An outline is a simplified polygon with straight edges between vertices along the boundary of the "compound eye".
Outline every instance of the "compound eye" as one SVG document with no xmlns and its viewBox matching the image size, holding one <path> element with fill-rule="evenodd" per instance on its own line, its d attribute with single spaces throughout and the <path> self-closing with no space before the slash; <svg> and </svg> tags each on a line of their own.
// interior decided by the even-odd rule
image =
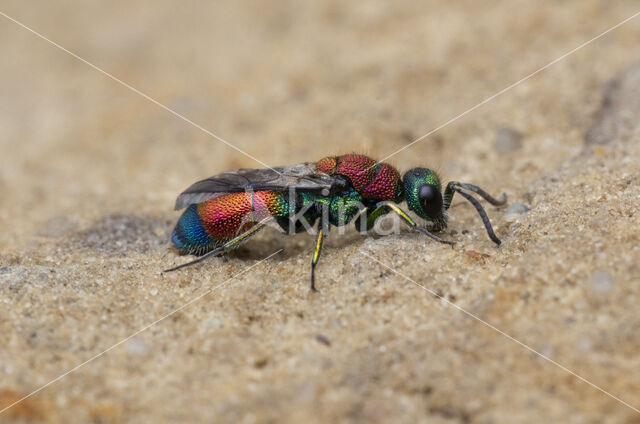
<svg viewBox="0 0 640 424">
<path fill-rule="evenodd" d="M 436 219 L 442 214 L 442 209 L 443 199 L 437 187 L 431 184 L 423 184 L 418 189 L 418 196 L 420 204 L 425 214 L 431 218 Z"/>
</svg>

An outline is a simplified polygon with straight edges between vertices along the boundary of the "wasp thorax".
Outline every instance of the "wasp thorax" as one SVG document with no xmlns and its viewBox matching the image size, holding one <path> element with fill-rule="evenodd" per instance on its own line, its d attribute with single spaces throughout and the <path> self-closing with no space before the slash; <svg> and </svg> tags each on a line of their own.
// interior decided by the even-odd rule
<svg viewBox="0 0 640 424">
<path fill-rule="evenodd" d="M 438 221 L 442 218 L 443 212 L 443 200 L 441 192 L 441 185 L 438 176 L 431 170 L 424 168 L 414 168 L 405 173 L 403 180 L 405 198 L 410 209 L 422 218 L 431 221 Z"/>
</svg>

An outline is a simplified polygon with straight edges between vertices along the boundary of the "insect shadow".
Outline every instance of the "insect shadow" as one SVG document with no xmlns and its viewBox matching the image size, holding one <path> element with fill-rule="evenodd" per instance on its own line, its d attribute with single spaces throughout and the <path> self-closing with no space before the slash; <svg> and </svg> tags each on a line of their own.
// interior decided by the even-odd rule
<svg viewBox="0 0 640 424">
<path fill-rule="evenodd" d="M 147 252 L 152 249 L 158 249 L 166 245 L 166 238 L 171 230 L 171 220 L 164 218 L 132 215 L 117 214 L 104 217 L 92 223 L 88 228 L 73 232 L 70 236 L 70 241 L 73 247 L 88 249 L 108 253 Z"/>
</svg>

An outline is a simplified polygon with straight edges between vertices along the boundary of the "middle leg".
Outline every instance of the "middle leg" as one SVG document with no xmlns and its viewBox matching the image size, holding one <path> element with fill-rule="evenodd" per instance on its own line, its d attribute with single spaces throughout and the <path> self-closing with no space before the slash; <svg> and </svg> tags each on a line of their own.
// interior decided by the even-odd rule
<svg viewBox="0 0 640 424">
<path fill-rule="evenodd" d="M 329 232 L 329 224 L 325 219 L 321 219 L 318 225 L 317 233 L 316 242 L 314 253 L 312 257 L 311 266 L 311 289 L 314 293 L 318 291 L 315 286 L 315 268 L 319 260 L 321 253 L 325 234 Z"/>
</svg>

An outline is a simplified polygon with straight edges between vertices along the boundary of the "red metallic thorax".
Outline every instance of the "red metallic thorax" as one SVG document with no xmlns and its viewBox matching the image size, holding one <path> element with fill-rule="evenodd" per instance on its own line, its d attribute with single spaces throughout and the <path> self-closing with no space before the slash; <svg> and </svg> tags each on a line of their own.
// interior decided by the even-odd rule
<svg viewBox="0 0 640 424">
<path fill-rule="evenodd" d="M 325 157 L 316 163 L 316 169 L 321 172 L 331 175 L 342 175 L 350 180 L 355 190 L 361 193 L 365 199 L 370 199 L 392 201 L 400 201 L 402 197 L 402 186 L 400 174 L 394 167 L 386 163 L 380 163 L 376 164 L 376 161 L 364 155 L 356 154 L 347 154 L 345 155 L 330 157 Z"/>
</svg>

